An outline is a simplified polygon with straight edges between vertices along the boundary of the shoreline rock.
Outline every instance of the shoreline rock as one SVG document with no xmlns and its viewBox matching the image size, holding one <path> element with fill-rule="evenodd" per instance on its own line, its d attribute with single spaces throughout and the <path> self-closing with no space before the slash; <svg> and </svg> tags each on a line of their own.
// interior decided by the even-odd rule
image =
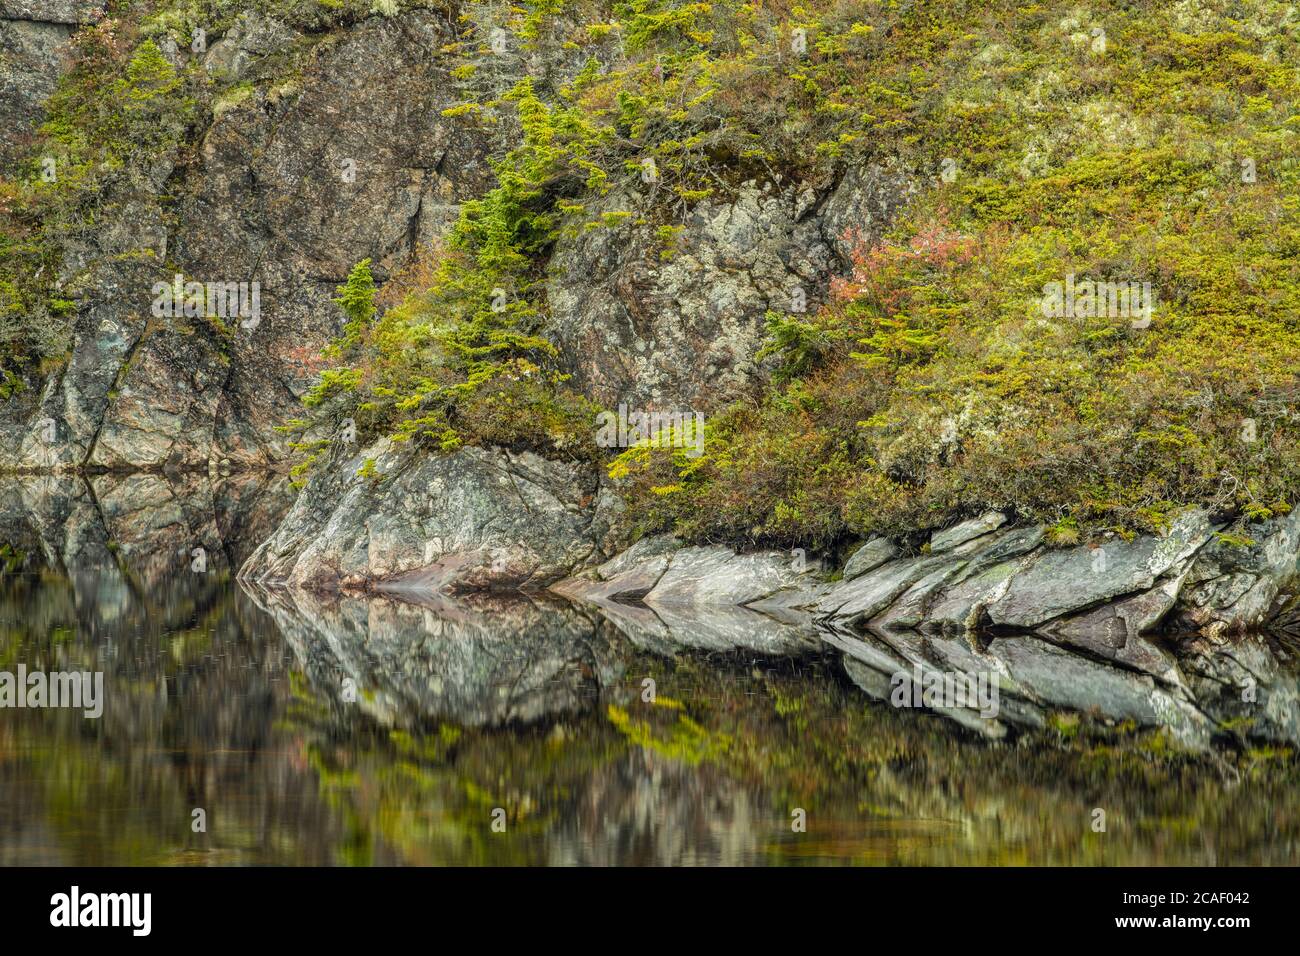
<svg viewBox="0 0 1300 956">
<path fill-rule="evenodd" d="M 805 611 L 817 622 L 844 628 L 915 628 L 934 633 L 967 633 L 985 625 L 1041 633 L 1064 642 L 1096 640 L 1098 646 L 1122 652 L 1129 642 L 1164 627 L 1191 632 L 1207 625 L 1240 629 L 1262 626 L 1288 612 L 1295 600 L 1289 589 L 1300 576 L 1300 512 L 1257 524 L 1249 545 L 1233 538 L 1203 510 L 1191 509 L 1178 516 L 1163 536 L 1148 535 L 1061 548 L 1046 545 L 1043 527 L 1008 527 L 988 515 L 932 534 L 932 545 L 913 555 L 882 538 L 869 541 L 850 557 L 839 581 L 828 581 L 810 566 L 795 571 L 792 557 L 773 551 L 742 555 L 723 546 L 689 547 L 665 537 L 642 540 L 606 564 L 553 586 L 553 591 L 582 600 L 639 600 L 645 603 L 708 606 L 777 606 Z"/>
<path fill-rule="evenodd" d="M 594 561 L 604 560 L 620 507 L 614 496 L 581 468 L 544 459 L 530 452 L 516 453 L 497 448 L 466 447 L 446 455 L 433 455 L 384 439 L 365 449 L 337 450 L 331 460 L 314 472 L 277 530 L 257 548 L 239 571 L 240 579 L 266 585 L 287 585 L 317 592 L 343 590 L 403 591 L 420 594 L 494 590 L 538 591 Z M 373 473 L 360 473 L 368 463 Z"/>
<path fill-rule="evenodd" d="M 1190 510 L 1174 521 L 1167 534 L 1058 549 L 1045 545 L 1042 527 L 1008 528 L 986 517 L 936 534 L 942 549 L 909 556 L 873 541 L 855 573 L 832 582 L 776 551 L 740 556 L 723 547 L 690 547 L 665 537 L 642 540 L 606 564 L 552 586 L 552 591 L 597 608 L 616 624 L 669 639 L 688 630 L 672 618 L 697 621 L 687 646 L 714 646 L 734 633 L 733 649 L 761 650 L 785 646 L 807 633 L 842 652 L 846 676 L 870 696 L 886 700 L 900 673 L 995 675 L 1003 694 L 1000 714 L 986 719 L 970 708 L 928 708 L 990 739 L 1002 739 L 1009 725 L 1042 729 L 1052 710 L 1099 714 L 1106 719 L 1165 729 L 1179 746 L 1201 753 L 1246 711 L 1253 735 L 1272 741 L 1300 742 L 1298 689 L 1262 636 L 1246 633 L 1291 607 L 1286 589 L 1296 578 L 1300 521 L 1295 515 L 1262 524 L 1252 544 L 1229 544 L 1203 511 Z M 1202 633 L 1174 643 L 1155 636 L 1162 627 Z M 1265 662 L 1251 668 L 1234 657 L 1238 646 Z M 1241 632 L 1231 644 L 1221 634 L 1228 628 Z"/>
<path fill-rule="evenodd" d="M 1247 632 L 1292 614 L 1300 548 L 1300 514 L 1232 527 L 1195 508 L 1175 516 L 1165 534 L 1103 539 L 1069 547 L 1050 546 L 1044 527 L 1009 525 L 1002 514 L 988 514 L 935 531 L 919 549 L 876 538 L 854 552 L 838 577 L 799 550 L 741 553 L 722 545 L 690 545 L 665 534 L 624 546 L 619 500 L 595 471 L 498 448 L 467 447 L 441 456 L 384 439 L 365 449 L 336 448 L 315 472 L 280 525 L 243 564 L 238 577 L 245 585 L 322 592 L 368 591 L 414 602 L 479 591 L 548 592 L 594 610 L 640 646 L 670 655 L 682 650 L 792 658 L 833 649 L 842 656 L 846 678 L 876 698 L 903 673 L 993 677 L 1002 689 L 1004 705 L 992 719 L 968 707 L 927 707 L 990 739 L 1051 725 L 1053 712 L 1089 713 L 1109 721 L 1165 730 L 1177 746 L 1200 753 L 1235 731 L 1236 695 L 1259 693 L 1269 715 L 1240 736 L 1300 744 L 1300 692 L 1278 653 L 1263 645 L 1260 667 L 1248 667 L 1233 659 L 1234 648 L 1264 640 Z"/>
</svg>

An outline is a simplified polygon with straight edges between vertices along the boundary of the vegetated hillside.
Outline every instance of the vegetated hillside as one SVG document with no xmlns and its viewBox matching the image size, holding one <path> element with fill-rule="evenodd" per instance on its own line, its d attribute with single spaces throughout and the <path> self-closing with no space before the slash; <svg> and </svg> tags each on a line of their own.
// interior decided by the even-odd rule
<svg viewBox="0 0 1300 956">
<path fill-rule="evenodd" d="M 701 537 L 826 543 L 845 531 L 897 533 L 941 523 L 955 512 L 996 508 L 1051 525 L 1062 544 L 1094 526 L 1160 530 L 1177 506 L 1198 503 L 1261 517 L 1286 510 L 1296 488 L 1297 226 L 1299 161 L 1294 13 L 1243 6 L 1127 4 L 1087 9 L 1059 6 L 965 12 L 954 6 L 874 26 L 893 41 L 863 56 L 870 82 L 826 89 L 795 79 L 815 117 L 828 110 L 865 121 L 865 149 L 936 173 L 883 241 L 859 248 L 849 275 L 815 316 L 772 315 L 770 347 L 781 367 L 771 390 L 713 420 L 706 457 L 695 461 L 636 451 L 625 460 L 648 520 Z M 1151 284 L 1154 314 L 1108 316 L 1079 302 L 1073 315 L 1044 315 L 1044 287 L 1072 277 Z M 902 115 L 877 108 L 882 86 Z M 836 56 L 825 68 L 843 72 L 847 62 Z"/>
<path fill-rule="evenodd" d="M 670 529 L 690 539 L 826 547 L 851 535 L 902 534 L 993 507 L 1049 526 L 1057 544 L 1103 529 L 1158 530 L 1190 503 L 1267 519 L 1295 498 L 1300 151 L 1300 18 L 1290 5 L 1263 2 L 992 5 L 980 3 L 530 3 L 419 8 L 387 1 L 371 6 L 262 3 L 258 12 L 302 36 L 347 37 L 390 21 L 398 51 L 405 26 L 423 14 L 448 25 L 439 57 L 436 115 L 456 141 L 479 136 L 493 168 L 482 189 L 457 184 L 458 217 L 407 246 L 356 242 L 358 266 L 339 294 L 344 324 L 295 428 L 307 466 L 347 418 L 366 436 L 392 434 L 445 451 L 467 443 L 523 447 L 609 469 L 643 530 Z M 207 23 L 213 37 L 248 12 L 228 3 L 123 7 L 131 38 L 112 44 L 114 71 L 84 52 L 56 96 L 25 184 L 11 182 L 6 321 L 6 375 L 12 390 L 36 363 L 60 363 L 59 316 L 78 309 L 37 280 L 35 264 L 67 257 L 66 223 L 94 208 L 105 175 L 215 130 L 285 86 L 282 76 L 223 86 L 219 73 L 158 55 L 159 38 Z M 706 411 L 704 454 L 642 446 L 617 456 L 595 444 L 594 413 L 619 405 Z M 37 159 L 52 144 L 67 153 L 79 175 L 43 188 Z"/>
</svg>

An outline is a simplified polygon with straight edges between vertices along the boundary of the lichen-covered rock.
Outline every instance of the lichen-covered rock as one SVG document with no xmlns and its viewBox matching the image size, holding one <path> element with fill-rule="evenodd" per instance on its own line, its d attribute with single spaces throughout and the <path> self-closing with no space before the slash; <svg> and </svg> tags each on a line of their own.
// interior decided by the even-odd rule
<svg viewBox="0 0 1300 956">
<path fill-rule="evenodd" d="M 84 22 L 96 11 L 102 10 L 104 6 L 103 0 L 0 0 L 0 19 L 41 23 L 51 23 L 72 26 Z"/>
<path fill-rule="evenodd" d="M 1095 547 L 1079 547 L 1045 551 L 1013 579 L 1005 594 L 988 606 L 987 613 L 994 624 L 1028 628 L 1123 595 L 1150 589 L 1155 581 L 1210 540 L 1212 529 L 1204 512 L 1191 512 L 1178 518 L 1166 537 L 1140 536 L 1132 541 L 1114 540 Z"/>
<path fill-rule="evenodd" d="M 617 500 L 599 485 L 594 474 L 529 453 L 513 453 L 499 449 L 468 447 L 443 455 L 383 440 L 368 449 L 340 449 L 326 465 L 318 468 L 275 533 L 249 559 L 239 573 L 242 579 L 321 590 L 377 588 L 427 592 L 491 589 L 539 589 L 584 566 L 604 560 L 618 512 Z"/>
<path fill-rule="evenodd" d="M 548 292 L 552 315 L 551 333 L 581 389 L 607 406 L 714 409 L 743 393 L 759 373 L 756 356 L 765 335 L 765 313 L 814 311 L 825 296 L 831 275 L 844 269 L 852 243 L 877 239 L 908 195 L 907 179 L 872 167 L 851 171 L 834 190 L 820 192 L 805 184 L 780 189 L 746 182 L 733 195 L 699 203 L 689 214 L 677 235 L 666 245 L 651 227 L 634 225 L 589 231 L 560 241 L 550 262 Z M 633 197 L 616 193 L 607 198 L 601 211 L 614 213 L 638 206 Z M 849 225 L 858 238 L 845 238 Z"/>
<path fill-rule="evenodd" d="M 953 527 L 939 549 L 911 555 L 882 538 L 869 542 L 852 555 L 839 581 L 824 582 L 814 567 L 799 567 L 778 552 L 739 556 L 726 547 L 688 548 L 667 537 L 643 541 L 600 568 L 558 586 L 563 593 L 580 600 L 638 599 L 646 603 L 703 607 L 734 606 L 803 612 L 837 628 L 916 629 L 932 633 L 967 632 L 989 624 L 1039 632 L 1047 638 L 1156 676 L 1170 677 L 1168 655 L 1142 638 L 1168 622 L 1202 626 L 1212 621 L 1242 629 L 1280 616 L 1291 604 L 1300 547 L 1300 521 L 1293 515 L 1258 525 L 1259 539 L 1248 545 L 1214 530 L 1205 512 L 1192 510 L 1176 517 L 1166 534 L 1111 539 L 1073 547 L 1048 548 L 1042 527 L 1003 528 L 1000 514 Z"/>
<path fill-rule="evenodd" d="M 339 332 L 340 313 L 331 299 L 355 262 L 370 257 L 377 280 L 383 282 L 455 221 L 460 202 L 481 192 L 489 180 L 486 139 L 463 122 L 441 116 L 461 96 L 449 80 L 440 50 L 451 38 L 445 21 L 431 11 L 412 11 L 393 18 L 374 17 L 299 56 L 300 67 L 290 80 L 279 80 L 285 29 L 261 19 L 245 19 L 238 33 L 208 51 L 213 68 L 227 57 L 226 42 L 235 46 L 233 67 L 244 57 L 243 79 L 257 81 L 250 93 L 221 108 L 201 144 L 197 161 L 182 171 L 182 221 L 201 225 L 173 234 L 174 254 L 182 271 L 206 277 L 259 280 L 262 292 L 262 321 L 252 329 L 239 328 L 226 344 L 228 363 L 215 378 L 220 397 L 212 412 L 212 441 L 218 456 L 234 462 L 281 458 L 285 449 L 275 427 L 299 412 L 299 400 L 319 370 L 321 348 Z"/>
<path fill-rule="evenodd" d="M 969 544 L 946 555 L 936 556 L 925 555 L 901 557 L 831 589 L 817 605 L 817 613 L 827 619 L 832 619 L 844 626 L 852 626 L 875 618 L 919 582 L 927 581 L 927 591 L 960 569 L 964 557 L 974 549 Z"/>
<path fill-rule="evenodd" d="M 0 469 L 202 469 L 211 463 L 256 468 L 285 457 L 288 438 L 275 427 L 299 414 L 299 400 L 321 368 L 321 349 L 338 333 L 341 317 L 331 299 L 353 263 L 368 256 L 381 283 L 407 262 L 414 250 L 443 235 L 465 199 L 481 195 L 493 180 L 486 156 L 515 136 L 443 113 L 468 93 L 449 72 L 453 28 L 435 11 L 416 9 L 313 27 L 310 12 L 245 11 L 209 32 L 206 53 L 180 46 L 165 53 L 177 68 L 200 67 L 213 82 L 193 144 L 115 179 L 86 238 L 67 242 L 54 292 L 76 303 L 68 362 L 0 408 Z M 548 263 L 549 328 L 576 386 L 609 405 L 718 407 L 754 382 L 767 311 L 815 310 L 855 241 L 878 237 L 910 192 L 908 175 L 874 166 L 850 169 L 838 183 L 746 182 L 696 204 L 667 248 L 653 225 L 595 229 L 560 239 Z M 57 77 L 51 43 L 98 6 L 81 0 L 4 0 L 13 53 L 0 67 L 0 82 L 23 92 L 12 129 L 26 137 Z M 261 321 L 151 316 L 153 285 L 177 274 L 188 280 L 259 283 Z M 547 23 L 548 41 L 505 51 L 493 64 L 503 83 L 527 75 L 558 83 L 585 65 L 589 54 L 561 41 L 572 23 Z M 645 198 L 615 193 L 605 199 L 608 213 Z"/>
<path fill-rule="evenodd" d="M 808 570 L 796 567 L 788 556 L 775 552 L 737 554 L 724 547 L 684 548 L 676 552 L 654 588 L 645 597 L 645 603 L 653 605 L 723 606 L 745 605 L 781 591 L 796 588 L 811 577 Z"/>
<path fill-rule="evenodd" d="M 1181 646 L 1156 634 L 1164 623 L 1186 621 L 1211 605 L 1239 627 L 1256 623 L 1258 606 L 1278 606 L 1282 589 L 1293 583 L 1296 549 L 1290 517 L 1260 525 L 1260 538 L 1248 546 L 1238 538 L 1216 537 L 1205 512 L 1190 511 L 1177 518 L 1165 535 L 1050 549 L 1040 527 L 1005 528 L 991 516 L 958 527 L 937 553 L 908 554 L 874 540 L 859 572 L 828 583 L 814 571 L 788 568 L 778 553 L 739 556 L 725 548 L 690 548 L 670 538 L 647 539 L 600 567 L 556 586 L 567 597 L 590 603 L 645 646 L 698 646 L 793 654 L 809 634 L 847 654 L 846 669 L 855 683 L 874 696 L 884 698 L 890 677 L 905 672 L 996 675 L 1005 696 L 998 720 L 940 706 L 938 712 L 988 737 L 1002 737 L 1008 726 L 1041 727 L 1048 709 L 1093 711 L 1113 720 L 1166 728 L 1179 744 L 1195 751 L 1208 748 L 1223 714 L 1238 711 L 1223 687 L 1267 688 L 1267 715 L 1251 708 L 1265 740 L 1296 740 L 1298 714 L 1295 676 L 1280 669 L 1276 655 L 1259 651 L 1248 636 L 1229 641 L 1218 628 Z M 1211 604 L 1205 584 L 1247 578 L 1234 599 Z M 1229 616 L 1253 587 L 1268 595 L 1240 617 Z M 989 622 L 1020 630 L 1022 634 L 973 635 Z M 1257 658 L 1253 663 L 1235 660 L 1235 647 Z"/>
<path fill-rule="evenodd" d="M 917 174 L 900 167 L 869 164 L 850 168 L 827 196 L 819 212 L 821 233 L 838 255 L 842 267 L 847 267 L 860 246 L 877 240 L 889 227 L 898 211 L 917 191 Z"/>
<path fill-rule="evenodd" d="M 850 580 L 874 569 L 901 553 L 899 547 L 887 538 L 876 537 L 866 542 L 853 553 L 845 564 L 842 574 L 842 580 Z"/>
<path fill-rule="evenodd" d="M 1157 624 L 1173 607 L 1177 599 L 1179 581 L 1175 580 L 1164 582 L 1150 590 L 1104 605 L 1092 611 L 1048 623 L 1040 630 L 1052 639 L 1068 647 L 1076 648 L 1148 673 L 1170 684 L 1181 683 L 1181 678 L 1173 658 L 1166 650 L 1141 635 L 1153 630 Z"/>
<path fill-rule="evenodd" d="M 820 592 L 817 564 L 809 565 L 801 556 L 769 551 L 741 555 L 723 546 L 706 547 L 686 546 L 669 535 L 643 539 L 612 560 L 586 574 L 557 583 L 551 590 L 576 599 L 592 601 L 615 600 L 636 600 L 650 606 L 713 608 L 752 606 L 762 601 L 776 602 L 789 607 L 806 607 L 815 603 Z"/>
<path fill-rule="evenodd" d="M 832 256 L 815 219 L 798 217 L 795 196 L 746 185 L 732 201 L 703 202 L 690 213 L 677 240 L 666 250 L 650 228 L 631 226 L 585 232 L 573 239 L 561 240 L 551 261 L 548 294 L 552 315 L 552 334 L 581 389 L 607 406 L 713 408 L 740 394 L 756 372 L 755 355 L 762 343 L 765 313 L 770 309 L 789 311 L 795 297 L 802 295 L 812 309 L 823 293 Z M 605 202 L 611 212 L 632 205 L 631 197 L 612 196 Z"/>
<path fill-rule="evenodd" d="M 939 592 L 929 599 L 920 626 L 927 630 L 966 633 L 983 622 L 986 608 L 1005 594 L 1017 574 L 1024 569 L 1042 542 L 1043 532 L 1041 528 L 1030 527 L 1017 529 L 998 536 L 991 545 L 979 549 L 974 559 Z"/>
<path fill-rule="evenodd" d="M 245 14 L 222 36 L 212 36 L 202 66 L 227 85 L 193 151 L 162 159 L 115 188 L 89 243 L 65 247 L 58 291 L 77 302 L 70 361 L 46 382 L 38 400 L 28 395 L 0 410 L 1 468 L 205 469 L 210 462 L 259 467 L 284 458 L 287 438 L 275 428 L 301 412 L 300 399 L 320 370 L 322 349 L 339 332 L 342 316 L 331 300 L 353 264 L 368 256 L 381 283 L 407 263 L 413 251 L 444 233 L 463 200 L 481 193 L 490 176 L 485 136 L 441 111 L 459 101 L 440 50 L 452 37 L 447 23 L 430 10 L 373 18 L 323 34 L 302 33 L 263 15 Z M 154 317 L 153 285 L 178 273 L 191 282 L 259 283 L 260 316 Z"/>
<path fill-rule="evenodd" d="M 258 74 L 266 59 L 286 49 L 296 38 L 295 32 L 284 23 L 255 11 L 248 11 L 237 17 L 226 33 L 209 46 L 203 60 L 204 70 L 215 78 L 225 81 L 238 81 Z"/>
<path fill-rule="evenodd" d="M 1246 523 L 1232 533 L 1219 536 L 1200 551 L 1188 574 L 1183 603 L 1186 619 L 1199 625 L 1217 622 L 1235 625 L 1253 626 L 1270 620 L 1293 595 L 1284 592 L 1296 579 L 1300 557 L 1300 511 L 1293 511 L 1287 516 L 1257 523 Z"/>
<path fill-rule="evenodd" d="M 977 518 L 971 519 L 934 533 L 930 538 L 930 553 L 942 553 L 975 538 L 991 533 L 1006 523 L 1006 516 L 999 512 L 989 512 Z"/>
<path fill-rule="evenodd" d="M 683 543 L 667 534 L 644 538 L 598 567 L 581 575 L 565 579 L 552 585 L 551 590 L 564 596 L 595 603 L 611 600 L 626 602 L 642 599 L 658 584 L 676 551 L 683 547 Z"/>
</svg>

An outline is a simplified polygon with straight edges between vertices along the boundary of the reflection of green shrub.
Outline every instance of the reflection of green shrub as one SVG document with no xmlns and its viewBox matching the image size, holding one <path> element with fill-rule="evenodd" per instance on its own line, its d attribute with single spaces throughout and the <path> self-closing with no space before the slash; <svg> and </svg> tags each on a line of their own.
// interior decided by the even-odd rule
<svg viewBox="0 0 1300 956">
<path fill-rule="evenodd" d="M 22 569 L 26 562 L 27 556 L 23 549 L 16 548 L 6 541 L 0 544 L 0 564 L 7 575 Z"/>
<path fill-rule="evenodd" d="M 668 758 L 695 765 L 707 760 L 715 760 L 725 752 L 730 742 L 729 736 L 709 732 L 677 708 L 670 708 L 674 715 L 664 734 L 653 721 L 635 719 L 623 708 L 610 704 L 607 709 L 609 720 L 632 744 L 650 749 Z"/>
</svg>

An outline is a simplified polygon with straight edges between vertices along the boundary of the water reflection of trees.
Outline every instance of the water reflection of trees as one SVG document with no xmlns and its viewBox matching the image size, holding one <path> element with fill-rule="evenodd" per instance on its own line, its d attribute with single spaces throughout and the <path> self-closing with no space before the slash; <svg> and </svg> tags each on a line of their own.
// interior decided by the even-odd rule
<svg viewBox="0 0 1300 956">
<path fill-rule="evenodd" d="M 844 660 L 800 629 L 791 636 L 756 629 L 736 614 L 717 621 L 641 619 L 633 608 L 615 619 L 543 600 L 427 602 L 242 592 L 230 576 L 243 546 L 227 529 L 254 528 L 267 516 L 219 507 L 220 490 L 189 499 L 184 487 L 151 485 L 159 510 L 114 508 L 108 486 L 29 502 L 0 482 L 0 541 L 11 548 L 0 584 L 0 665 L 105 671 L 109 702 L 99 722 L 66 712 L 0 712 L 0 862 L 135 863 L 807 863 L 1295 863 L 1300 819 L 1295 763 L 1280 748 L 1245 751 L 1226 766 L 1172 754 L 1164 737 L 1127 726 L 1055 721 L 1044 733 L 1012 743 L 986 744 L 937 717 L 898 712 L 871 700 L 846 676 Z M 210 571 L 191 574 L 184 547 L 197 540 L 212 543 Z M 743 631 L 753 638 L 747 654 L 720 651 Z M 208 834 L 190 831 L 195 806 L 208 812 Z M 807 834 L 790 831 L 794 808 L 807 810 Z M 1105 835 L 1089 828 L 1096 807 L 1108 811 Z M 506 833 L 491 831 L 495 808 L 506 811 Z M 346 700 L 344 678 L 351 678 L 358 698 Z"/>
<path fill-rule="evenodd" d="M 330 801 L 349 815 L 369 854 L 382 845 L 415 862 L 547 863 L 838 862 L 968 863 L 1281 862 L 1296 858 L 1294 764 L 1277 753 L 1245 756 L 1238 768 L 1175 753 L 1164 734 L 1141 731 L 1130 723 L 1072 724 L 1065 718 L 1031 742 L 982 743 L 938 718 L 894 711 L 865 699 L 834 653 L 802 653 L 783 659 L 732 654 L 662 653 L 662 634 L 624 633 L 602 617 L 588 621 L 574 610 L 541 604 L 412 606 L 386 599 L 298 597 L 276 596 L 278 622 L 306 664 L 333 701 L 341 675 L 352 674 L 373 692 L 358 705 L 387 730 L 364 739 L 322 729 L 314 756 Z M 487 651 L 502 641 L 534 641 L 525 657 L 550 663 L 518 680 L 530 710 L 492 709 L 489 675 L 506 654 Z M 588 693 L 578 694 L 564 675 L 583 672 L 558 662 L 587 661 Z M 492 834 L 487 823 L 494 806 L 508 811 L 508 834 Z M 796 836 L 789 826 L 794 807 L 808 811 L 809 833 Z M 543 606 L 554 619 L 542 638 L 529 623 Z M 1107 809 L 1108 833 L 1092 832 L 1093 809 Z M 444 685 L 453 670 L 467 677 L 456 698 Z M 388 672 L 393 648 L 416 648 Z M 655 702 L 644 700 L 645 678 L 655 681 Z M 439 686 L 437 695 L 420 691 L 424 680 Z M 481 660 L 479 666 L 451 666 L 467 657 Z"/>
</svg>

